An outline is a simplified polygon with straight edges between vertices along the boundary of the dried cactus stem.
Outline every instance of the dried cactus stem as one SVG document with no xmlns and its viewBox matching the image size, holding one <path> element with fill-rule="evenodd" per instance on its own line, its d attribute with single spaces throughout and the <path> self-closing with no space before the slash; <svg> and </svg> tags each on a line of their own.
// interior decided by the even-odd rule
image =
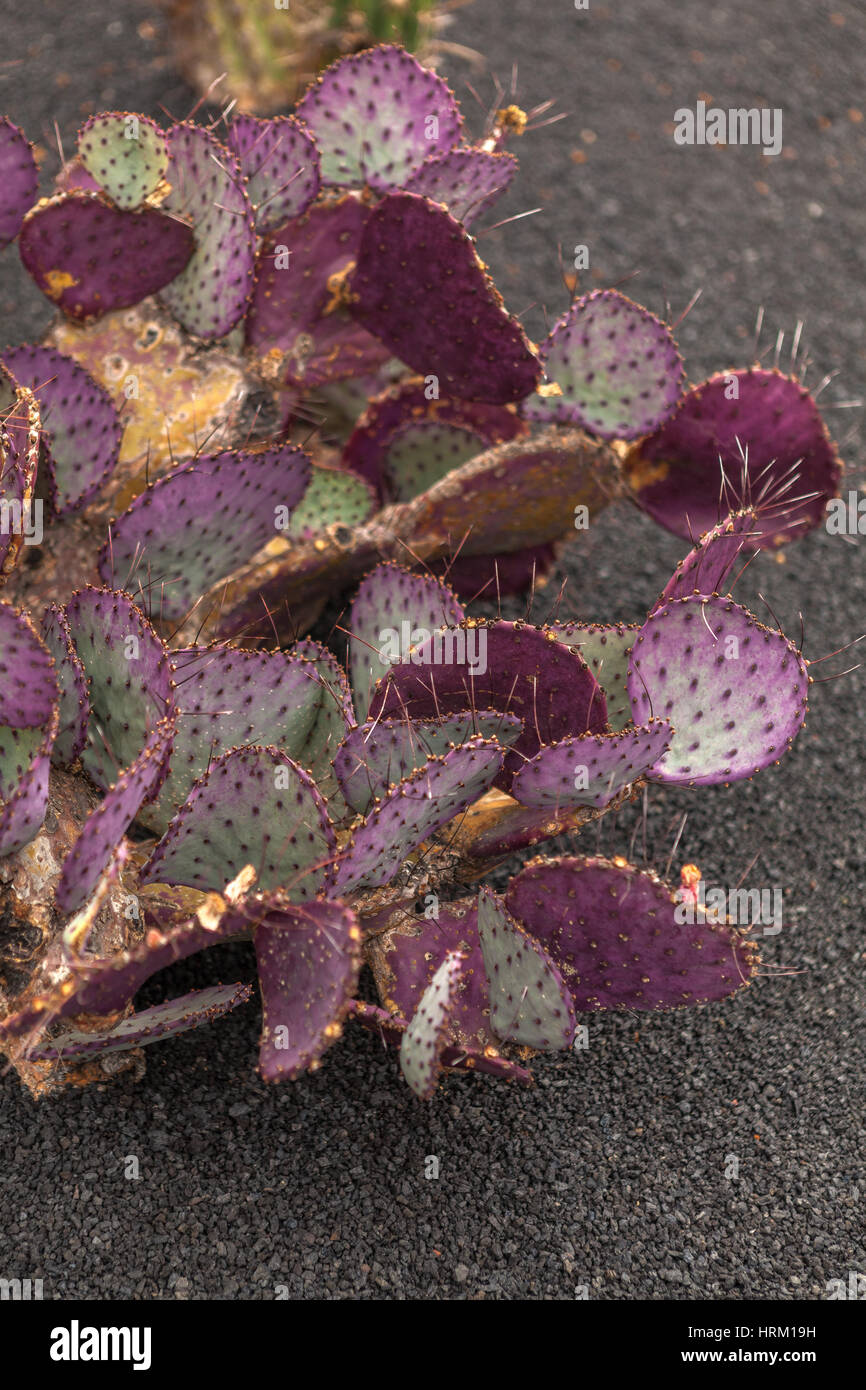
<svg viewBox="0 0 866 1390">
<path fill-rule="evenodd" d="M 621 492 L 616 456 L 609 446 L 576 430 L 556 439 L 548 460 L 542 437 L 532 444 L 550 465 L 543 489 L 529 474 L 524 489 L 506 464 L 525 447 L 521 440 L 498 446 L 452 472 L 414 501 L 387 507 L 370 522 L 353 531 L 338 522 L 312 539 L 298 541 L 285 553 L 270 559 L 257 558 L 237 571 L 227 586 L 223 581 L 206 594 L 188 624 L 177 634 L 180 642 L 194 642 L 204 614 L 212 613 L 203 630 L 204 637 L 229 637 L 262 625 L 266 605 L 276 616 L 290 612 L 296 629 L 300 615 L 310 604 L 352 584 L 383 559 L 405 560 L 408 552 L 427 563 L 450 558 L 459 548 L 461 555 L 512 552 L 562 539 L 564 517 L 574 516 L 576 507 L 585 506 L 594 517 Z M 468 515 L 473 516 L 474 530 L 466 537 Z M 292 640 L 295 632 L 281 633 L 281 639 Z"/>
<path fill-rule="evenodd" d="M 83 776 L 57 769 L 51 771 L 48 811 L 40 834 L 25 848 L 0 861 L 0 1018 L 24 1008 L 30 1000 L 67 980 L 70 970 L 62 939 L 69 919 L 58 908 L 55 894 L 64 861 L 72 849 L 89 813 L 99 801 L 91 785 Z M 140 1065 L 138 1053 L 129 1052 L 110 1059 L 105 1070 L 99 1060 L 71 1066 L 59 1060 L 31 1062 L 24 1059 L 26 1040 L 12 1038 L 0 1046 L 33 1096 L 41 1096 L 71 1084 L 83 1085 Z M 107 957 L 129 948 L 143 937 L 143 923 L 136 897 L 125 888 L 122 875 L 108 887 L 105 900 L 94 920 L 87 945 L 90 953 Z M 74 1020 L 79 1031 L 106 1027 L 106 1019 L 81 1016 Z"/>
</svg>

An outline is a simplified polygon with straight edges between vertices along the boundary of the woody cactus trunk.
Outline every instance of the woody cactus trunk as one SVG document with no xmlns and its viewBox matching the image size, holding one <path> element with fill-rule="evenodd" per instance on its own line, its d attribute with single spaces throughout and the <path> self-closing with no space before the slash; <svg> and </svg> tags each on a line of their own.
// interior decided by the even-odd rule
<svg viewBox="0 0 866 1390">
<path fill-rule="evenodd" d="M 145 1046 L 217 1019 L 249 998 L 249 983 L 222 984 L 136 1011 L 137 991 L 166 965 L 229 939 L 253 942 L 263 1011 L 259 1069 L 272 1082 L 310 1072 L 350 1022 L 393 1044 L 411 1089 L 429 1098 L 443 1072 L 483 1072 L 525 1083 L 532 1054 L 571 1046 L 584 1011 L 713 1005 L 751 983 L 759 963 L 755 932 L 699 905 L 682 920 L 692 874 L 678 888 L 622 859 L 577 854 L 531 860 L 497 893 L 487 878 L 510 855 L 579 829 L 657 785 L 703 789 L 755 776 L 784 756 L 805 722 L 811 672 L 802 651 L 735 601 L 729 592 L 748 558 L 805 536 L 839 488 L 840 461 L 813 400 L 797 378 L 751 365 L 688 386 L 671 327 L 612 288 L 576 298 L 542 344 L 531 343 L 491 282 L 470 231 L 512 181 L 518 163 L 505 144 L 532 122 L 514 107 L 496 114 L 478 142 L 467 141 L 453 92 L 400 47 L 386 45 L 341 59 L 310 86 L 293 115 L 159 126 L 144 115 L 110 111 L 88 119 L 51 192 L 40 199 L 30 145 L 8 118 L 0 128 L 0 230 L 58 313 L 47 339 L 3 354 L 0 648 L 0 1047 L 36 1095 L 141 1066 Z M 556 557 L 607 505 L 636 506 L 683 539 L 686 557 L 640 622 L 514 621 L 478 616 L 477 598 L 538 588 Z M 362 962 L 371 966 L 380 1003 L 358 998 Z M 308 635 L 333 600 L 340 619 Z"/>
</svg>

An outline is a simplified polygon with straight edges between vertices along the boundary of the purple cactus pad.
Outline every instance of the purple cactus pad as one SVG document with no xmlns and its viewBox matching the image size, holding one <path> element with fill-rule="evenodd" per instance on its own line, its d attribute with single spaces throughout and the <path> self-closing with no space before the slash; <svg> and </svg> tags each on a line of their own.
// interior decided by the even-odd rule
<svg viewBox="0 0 866 1390">
<path fill-rule="evenodd" d="M 36 199 L 38 191 L 38 171 L 31 148 L 23 132 L 6 117 L 1 117 L 0 122 L 0 217 L 0 249 L 10 243 L 17 235 L 24 217 Z"/>
<path fill-rule="evenodd" d="M 633 783 L 657 764 L 671 744 L 673 733 L 670 723 L 665 720 L 651 720 L 648 724 L 616 733 L 569 738 L 544 747 L 514 775 L 511 794 L 524 805 L 535 808 L 548 807 L 560 809 L 583 805 L 600 809 L 610 804 L 625 787 Z"/>
<path fill-rule="evenodd" d="M 28 617 L 4 600 L 0 600 L 0 724 L 16 729 L 46 728 L 51 721 L 58 701 L 58 686 L 54 663 L 50 654 Z"/>
<path fill-rule="evenodd" d="M 280 116 L 270 119 L 260 119 L 248 114 L 234 114 L 228 127 L 225 141 L 238 159 L 254 214 L 257 232 L 262 235 L 288 220 L 302 215 L 318 194 L 320 183 L 319 154 L 313 137 L 294 116 Z"/>
<path fill-rule="evenodd" d="M 348 1014 L 361 966 L 361 930 L 354 912 L 339 902 L 309 902 L 302 907 L 274 909 L 260 921 L 253 933 L 263 1004 L 263 1020 L 259 1065 L 262 1077 L 269 1082 L 292 1079 L 317 1066 L 321 1054 L 340 1036 L 342 1019 Z"/>
<path fill-rule="evenodd" d="M 523 549 L 500 555 L 464 555 L 462 551 L 452 559 L 434 562 L 431 566 L 432 571 L 450 583 L 459 597 L 467 602 L 481 597 L 491 602 L 502 597 L 535 591 L 537 582 L 550 570 L 556 557 L 555 547 L 551 544 Z"/>
<path fill-rule="evenodd" d="M 148 596 L 150 608 L 167 619 L 178 619 L 219 579 L 231 573 L 288 528 L 289 518 L 308 486 L 312 465 L 308 455 L 295 445 L 284 445 L 259 452 L 229 451 L 197 459 L 153 482 L 112 525 L 110 538 L 100 554 L 99 570 L 106 582 L 121 582 L 133 592 L 140 589 Z"/>
<path fill-rule="evenodd" d="M 306 659 L 279 651 L 250 651 L 222 645 L 176 650 L 171 653 L 178 715 L 168 775 L 156 803 L 145 811 L 142 822 L 162 833 L 212 760 L 234 747 L 250 744 L 275 745 L 296 760 L 304 753 L 323 694 L 315 667 Z"/>
<path fill-rule="evenodd" d="M 136 304 L 170 284 L 190 262 L 195 243 L 190 226 L 154 207 L 128 212 L 114 206 L 104 194 L 77 189 L 42 200 L 27 214 L 18 237 L 21 260 L 40 290 L 72 320 L 88 320 Z"/>
<path fill-rule="evenodd" d="M 128 596 L 118 591 L 87 586 L 75 594 L 65 610 L 71 638 L 90 684 L 90 712 L 87 745 L 81 757 L 84 767 L 98 785 L 106 790 L 115 784 L 119 771 L 132 765 L 146 746 L 156 725 L 175 714 L 171 669 L 165 644 Z"/>
<path fill-rule="evenodd" d="M 640 625 L 610 624 L 590 624 L 553 622 L 549 626 L 558 639 L 573 647 L 577 647 L 605 694 L 609 724 L 614 732 L 620 732 L 632 722 L 632 713 L 627 690 L 628 667 L 631 650 Z"/>
<path fill-rule="evenodd" d="M 351 606 L 348 625 L 350 633 L 349 662 L 356 709 L 363 715 L 368 709 L 372 692 L 380 678 L 386 675 L 394 663 L 407 658 L 409 650 L 444 625 L 459 624 L 464 616 L 464 610 L 448 586 L 432 577 L 415 573 L 393 562 L 384 562 L 366 576 L 359 587 Z"/>
<path fill-rule="evenodd" d="M 340 893 L 381 886 L 389 882 L 412 851 L 472 803 L 490 787 L 502 765 L 502 751 L 494 741 L 473 738 L 440 757 L 433 757 L 389 791 L 373 807 L 340 856 L 335 875 L 335 892 Z"/>
<path fill-rule="evenodd" d="M 89 684 L 81 661 L 73 644 L 67 618 L 63 609 L 51 603 L 43 615 L 41 637 L 54 661 L 59 688 L 59 716 L 58 729 L 51 760 L 56 764 L 69 766 L 81 755 L 86 744 L 90 713 Z"/>
<path fill-rule="evenodd" d="M 319 643 L 305 638 L 290 649 L 292 654 L 309 662 L 313 677 L 319 684 L 320 697 L 304 746 L 297 759 L 310 773 L 319 790 L 327 802 L 332 822 L 340 821 L 346 809 L 332 765 L 336 752 L 355 720 L 351 694 L 345 672 L 331 652 Z"/>
<path fill-rule="evenodd" d="M 143 985 L 159 971 L 200 951 L 249 931 L 281 900 L 272 895 L 263 898 L 247 899 L 236 906 L 221 909 L 213 924 L 205 925 L 198 915 L 162 931 L 151 926 L 143 939 L 127 950 L 99 959 L 87 956 L 74 959 L 72 976 L 47 993 L 35 996 L 24 1007 L 0 1020 L 0 1039 L 23 1036 L 44 1028 L 55 1021 L 85 1013 L 111 1015 L 126 1009 Z"/>
<path fill-rule="evenodd" d="M 0 858 L 16 853 L 30 843 L 38 833 L 43 822 L 48 805 L 49 789 L 50 753 L 55 725 L 52 723 L 11 797 L 0 805 Z"/>
<path fill-rule="evenodd" d="M 280 355 L 281 380 L 304 389 L 332 381 L 373 373 L 386 362 L 390 354 L 379 341 L 349 317 L 335 288 L 357 257 L 362 231 L 369 217 L 369 209 L 354 197 L 348 196 L 315 205 L 304 216 L 282 225 L 265 238 L 257 257 L 255 290 L 246 323 L 246 342 L 261 358 Z"/>
<path fill-rule="evenodd" d="M 460 139 L 462 120 L 454 96 L 443 79 L 420 65 L 411 55 L 395 45 L 382 45 L 338 60 L 315 80 L 296 108 L 296 115 L 311 130 L 321 155 L 322 180 L 327 184 L 358 186 L 366 184 L 379 191 L 403 185 L 410 174 L 431 155 L 451 149 Z"/>
<path fill-rule="evenodd" d="M 352 729 L 345 737 L 334 758 L 334 769 L 347 803 L 358 813 L 365 813 L 372 802 L 434 755 L 443 755 L 453 746 L 458 745 L 475 736 L 494 740 L 505 747 L 517 738 L 522 728 L 522 722 L 513 716 L 485 710 L 440 720 L 384 719 Z"/>
<path fill-rule="evenodd" d="M 495 709 L 523 720 L 523 731 L 508 754 L 496 785 L 508 792 L 514 773 L 543 746 L 575 734 L 608 732 L 604 694 L 577 650 L 557 641 L 554 633 L 522 623 L 470 619 L 455 628 L 434 634 L 414 650 L 410 660 L 393 667 L 374 692 L 368 717 L 434 718 L 473 709 Z"/>
<path fill-rule="evenodd" d="M 536 387 L 542 369 L 518 320 L 508 314 L 466 231 L 445 209 L 411 192 L 386 195 L 370 215 L 361 237 L 356 268 L 350 279 L 350 311 L 359 323 L 416 372 L 437 378 L 440 395 L 499 404 L 521 401 Z"/>
<path fill-rule="evenodd" d="M 632 651 L 628 680 L 629 697 L 637 719 L 659 718 L 670 720 L 674 730 L 673 742 L 648 774 L 655 781 L 686 785 L 704 785 L 741 780 L 781 759 L 805 722 L 809 677 L 801 654 L 780 632 L 766 628 L 750 612 L 726 598 L 695 596 L 671 601 L 655 611 L 638 634 Z"/>
<path fill-rule="evenodd" d="M 579 508 L 584 508 L 588 525 L 610 500 L 609 478 L 613 482 L 613 460 L 608 446 L 577 431 L 564 431 L 557 427 L 528 439 L 518 438 L 490 448 L 443 478 L 407 505 L 406 514 L 413 551 L 420 555 L 499 556 L 549 544 L 574 527 Z"/>
<path fill-rule="evenodd" d="M 506 191 L 517 171 L 518 161 L 512 154 L 469 147 L 452 149 L 443 154 L 431 155 L 403 184 L 404 191 L 417 194 L 446 207 L 452 217 L 467 227 Z"/>
<path fill-rule="evenodd" d="M 561 972 L 578 1011 L 609 1008 L 635 1010 L 665 1009 L 723 999 L 748 982 L 756 965 L 754 945 L 734 928 L 712 921 L 677 921 L 677 902 L 669 888 L 649 871 L 641 871 L 622 860 L 570 858 L 533 861 L 512 880 L 506 894 L 506 907 L 535 939 L 543 944 Z"/>
<path fill-rule="evenodd" d="M 253 987 L 244 983 L 224 986 L 219 985 L 191 992 L 135 1013 L 110 1030 L 101 1033 L 71 1031 L 48 1039 L 27 1052 L 27 1061 L 61 1061 L 123 1051 L 152 1044 L 208 1024 L 249 1000 Z"/>
<path fill-rule="evenodd" d="M 9 374 L 0 367 L 0 500 L 4 504 L 2 528 L 0 532 L 0 582 L 14 570 L 25 544 L 39 541 L 37 516 L 32 509 L 37 478 L 41 439 L 41 417 L 38 403 L 30 391 L 17 385 Z"/>
<path fill-rule="evenodd" d="M 382 1003 L 393 1014 L 409 1019 L 416 1013 L 422 998 L 439 966 L 449 953 L 459 952 L 464 962 L 449 1021 L 448 1041 L 455 1046 L 482 1050 L 500 1043 L 491 1028 L 489 991 L 477 928 L 477 898 L 463 898 L 447 903 L 437 903 L 433 916 L 417 915 L 410 910 L 389 910 L 386 915 L 386 930 L 369 936 L 365 949 Z"/>
<path fill-rule="evenodd" d="M 254 283 L 255 237 L 253 213 L 236 156 L 208 131 L 188 123 L 180 123 L 167 132 L 170 158 L 167 175 L 172 191 L 164 201 L 165 211 L 192 224 L 196 248 L 186 268 L 163 290 L 160 298 L 186 331 L 207 341 L 224 337 L 246 315 Z"/>
<path fill-rule="evenodd" d="M 710 530 L 731 510 L 754 508 L 757 512 L 754 547 L 770 548 L 799 537 L 822 522 L 828 500 L 837 494 L 841 473 L 840 461 L 813 399 L 799 381 L 774 370 L 756 368 L 717 374 L 688 392 L 671 420 L 631 450 L 624 462 L 624 474 L 639 505 L 660 524 L 688 541 Z"/>
<path fill-rule="evenodd" d="M 166 720 L 155 728 L 137 760 L 121 773 L 104 798 L 89 815 L 74 846 L 65 860 L 55 894 L 56 901 L 61 911 L 70 915 L 82 908 L 94 892 L 128 827 L 137 816 L 143 803 L 154 796 L 165 776 L 167 760 L 172 745 L 173 721 Z"/>
<path fill-rule="evenodd" d="M 51 347 L 26 345 L 5 351 L 2 357 L 3 364 L 17 382 L 34 393 L 40 405 L 44 435 L 43 444 L 53 505 L 61 515 L 82 507 L 96 495 L 111 476 L 117 464 L 123 431 L 119 415 L 108 393 L 73 359 Z"/>
<path fill-rule="evenodd" d="M 722 593 L 734 567 L 744 550 L 754 550 L 757 540 L 756 530 L 757 514 L 750 510 L 732 514 L 703 536 L 678 567 L 655 606 L 657 608 L 674 599 L 696 594 L 709 595 Z"/>
</svg>

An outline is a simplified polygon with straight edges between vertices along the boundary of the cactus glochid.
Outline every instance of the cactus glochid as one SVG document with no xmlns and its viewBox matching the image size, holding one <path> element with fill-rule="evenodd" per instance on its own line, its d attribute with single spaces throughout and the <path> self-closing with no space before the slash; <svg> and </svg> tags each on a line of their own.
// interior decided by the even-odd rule
<svg viewBox="0 0 866 1390">
<path fill-rule="evenodd" d="M 572 1046 L 581 1013 L 603 1009 L 664 1009 L 722 999 L 751 982 L 759 960 L 752 928 L 700 907 L 683 923 L 677 894 L 650 870 L 598 855 L 531 859 L 500 893 L 482 880 L 511 853 L 578 830 L 657 783 L 696 788 L 751 777 L 786 753 L 805 721 L 810 673 L 802 652 L 730 596 L 743 559 L 806 534 L 838 491 L 841 464 L 815 404 L 799 380 L 755 365 L 688 388 L 671 327 L 612 288 L 576 297 L 543 343 L 534 345 L 505 307 L 466 229 L 511 182 L 517 161 L 502 146 L 525 123 L 500 117 L 472 144 L 450 88 L 400 47 L 387 44 L 343 58 L 317 78 L 292 115 L 160 127 L 147 117 L 112 111 L 90 118 L 49 196 L 37 200 L 36 167 L 24 134 L 7 119 L 0 127 L 0 232 L 58 313 L 45 341 L 3 353 L 0 391 L 0 1047 L 36 1095 L 141 1063 L 141 1047 L 217 1018 L 249 998 L 248 985 L 215 986 L 135 1012 L 135 993 L 164 966 L 229 939 L 253 942 L 262 1000 L 261 1075 L 276 1082 L 314 1068 L 350 1018 L 399 1048 L 402 1073 L 418 1096 L 431 1096 L 442 1071 L 478 1071 L 526 1083 L 529 1055 Z M 519 592 L 550 568 L 570 529 L 624 498 L 692 545 L 642 623 L 516 622 L 478 614 L 476 596 Z M 337 594 L 349 602 L 325 646 L 309 634 Z M 380 1004 L 358 998 L 362 963 L 372 968 Z"/>
</svg>

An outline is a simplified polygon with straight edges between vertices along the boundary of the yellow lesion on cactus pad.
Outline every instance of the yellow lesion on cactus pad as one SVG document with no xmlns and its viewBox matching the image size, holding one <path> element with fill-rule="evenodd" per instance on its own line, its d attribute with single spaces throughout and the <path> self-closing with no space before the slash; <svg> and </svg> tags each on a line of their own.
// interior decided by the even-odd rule
<svg viewBox="0 0 866 1390">
<path fill-rule="evenodd" d="M 46 272 L 43 278 L 43 287 L 46 294 L 57 301 L 66 290 L 72 288 L 80 282 L 69 272 L 55 269 Z"/>
</svg>

